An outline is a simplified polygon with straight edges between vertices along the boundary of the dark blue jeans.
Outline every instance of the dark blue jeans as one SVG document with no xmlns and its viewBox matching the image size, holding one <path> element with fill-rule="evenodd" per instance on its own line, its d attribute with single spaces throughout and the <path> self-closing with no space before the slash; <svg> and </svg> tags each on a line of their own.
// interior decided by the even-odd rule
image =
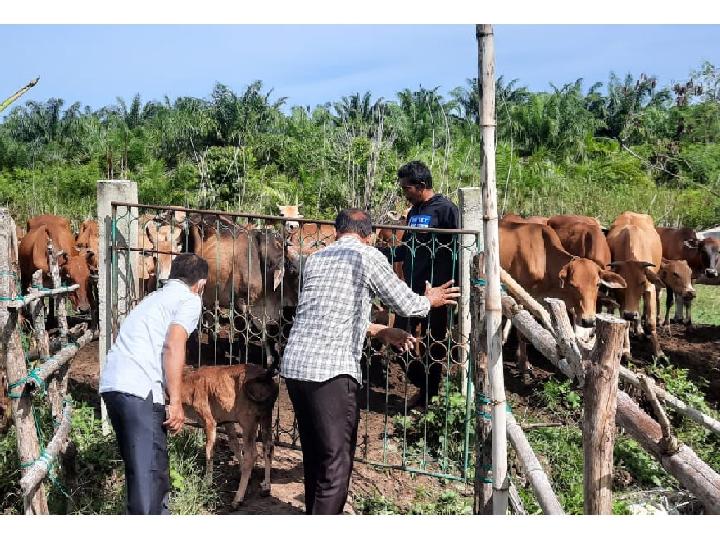
<svg viewBox="0 0 720 540">
<path fill-rule="evenodd" d="M 152 393 L 144 399 L 122 392 L 104 392 L 102 396 L 106 404 L 109 416 L 114 429 L 125 468 L 127 499 L 127 514 L 169 514 L 168 505 L 168 497 L 170 489 L 167 443 L 167 432 L 163 424 L 166 418 L 164 405 L 153 403 Z"/>
</svg>

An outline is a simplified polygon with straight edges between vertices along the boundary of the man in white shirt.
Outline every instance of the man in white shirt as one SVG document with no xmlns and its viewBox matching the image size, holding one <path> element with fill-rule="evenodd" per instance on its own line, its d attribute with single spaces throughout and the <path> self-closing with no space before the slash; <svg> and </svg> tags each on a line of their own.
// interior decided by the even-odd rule
<svg viewBox="0 0 720 540">
<path fill-rule="evenodd" d="M 161 290 L 155 291 L 140 302 L 123 321 L 118 336 L 109 353 L 101 377 L 99 390 L 106 404 L 109 416 L 116 434 L 125 467 L 128 514 L 168 514 L 167 500 L 170 489 L 167 447 L 167 429 L 174 433 L 182 429 L 184 418 L 181 396 L 182 373 L 185 362 L 185 348 L 188 337 L 197 326 L 202 307 L 202 293 L 208 274 L 208 262 L 194 254 L 186 253 L 177 256 L 172 263 L 169 279 Z M 166 414 L 165 392 L 170 400 Z"/>
</svg>

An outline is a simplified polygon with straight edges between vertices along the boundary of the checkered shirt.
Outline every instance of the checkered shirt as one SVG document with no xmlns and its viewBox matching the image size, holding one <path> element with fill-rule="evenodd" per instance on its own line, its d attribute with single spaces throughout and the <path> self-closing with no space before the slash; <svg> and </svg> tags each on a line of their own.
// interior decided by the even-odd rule
<svg viewBox="0 0 720 540">
<path fill-rule="evenodd" d="M 371 298 L 376 297 L 398 314 L 407 317 L 426 317 L 430 309 L 428 298 L 416 294 L 396 275 L 384 255 L 374 247 L 366 245 L 355 236 L 345 236 L 329 246 L 309 256 L 303 270 L 303 283 L 296 315 L 281 365 L 281 374 L 284 378 L 321 382 L 346 373 L 362 384 L 361 359 L 363 346 L 370 320 Z"/>
</svg>

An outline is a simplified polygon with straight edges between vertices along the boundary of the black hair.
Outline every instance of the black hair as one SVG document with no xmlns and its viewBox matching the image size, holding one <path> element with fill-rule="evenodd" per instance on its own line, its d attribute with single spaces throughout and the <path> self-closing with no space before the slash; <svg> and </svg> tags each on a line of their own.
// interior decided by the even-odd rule
<svg viewBox="0 0 720 540">
<path fill-rule="evenodd" d="M 206 260 L 193 253 L 183 253 L 176 256 L 172 263 L 169 276 L 169 279 L 177 279 L 182 281 L 189 286 L 194 286 L 200 279 L 207 279 L 209 270 L 208 264 Z"/>
<path fill-rule="evenodd" d="M 422 186 L 425 188 L 432 188 L 432 175 L 428 167 L 422 161 L 411 161 L 401 167 L 398 171 L 398 180 L 405 180 L 410 184 L 417 186 Z"/>
<path fill-rule="evenodd" d="M 367 238 L 372 232 L 372 225 L 371 218 L 368 212 L 357 208 L 349 208 L 341 211 L 336 218 L 335 223 L 335 229 L 338 234 L 355 233 L 363 238 Z"/>
</svg>

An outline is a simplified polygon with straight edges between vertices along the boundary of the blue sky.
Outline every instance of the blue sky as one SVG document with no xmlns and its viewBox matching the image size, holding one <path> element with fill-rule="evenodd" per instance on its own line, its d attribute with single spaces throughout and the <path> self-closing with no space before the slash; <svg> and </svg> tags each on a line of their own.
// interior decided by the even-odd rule
<svg viewBox="0 0 720 540">
<path fill-rule="evenodd" d="M 332 25 L 258 26 L 108 26 L 86 25 L 62 26 L 0 26 L 3 57 L 0 97 L 5 97 L 37 75 L 42 80 L 24 99 L 43 100 L 53 96 L 95 107 L 114 103 L 116 95 L 129 99 L 138 91 L 144 100 L 187 95 L 206 98 L 217 80 L 240 92 L 251 81 L 260 78 L 276 97 L 287 96 L 289 104 L 316 105 L 355 92 L 371 91 L 373 96 L 391 99 L 401 88 L 440 87 L 445 93 L 476 74 L 477 64 L 476 44 L 473 25 L 351 26 Z M 497 25 L 496 30 L 497 73 L 536 90 L 548 89 L 550 82 L 561 84 L 583 77 L 587 83 L 606 81 L 610 72 L 657 75 L 661 83 L 682 80 L 705 59 L 720 64 L 720 25 L 667 26 Z"/>
</svg>

